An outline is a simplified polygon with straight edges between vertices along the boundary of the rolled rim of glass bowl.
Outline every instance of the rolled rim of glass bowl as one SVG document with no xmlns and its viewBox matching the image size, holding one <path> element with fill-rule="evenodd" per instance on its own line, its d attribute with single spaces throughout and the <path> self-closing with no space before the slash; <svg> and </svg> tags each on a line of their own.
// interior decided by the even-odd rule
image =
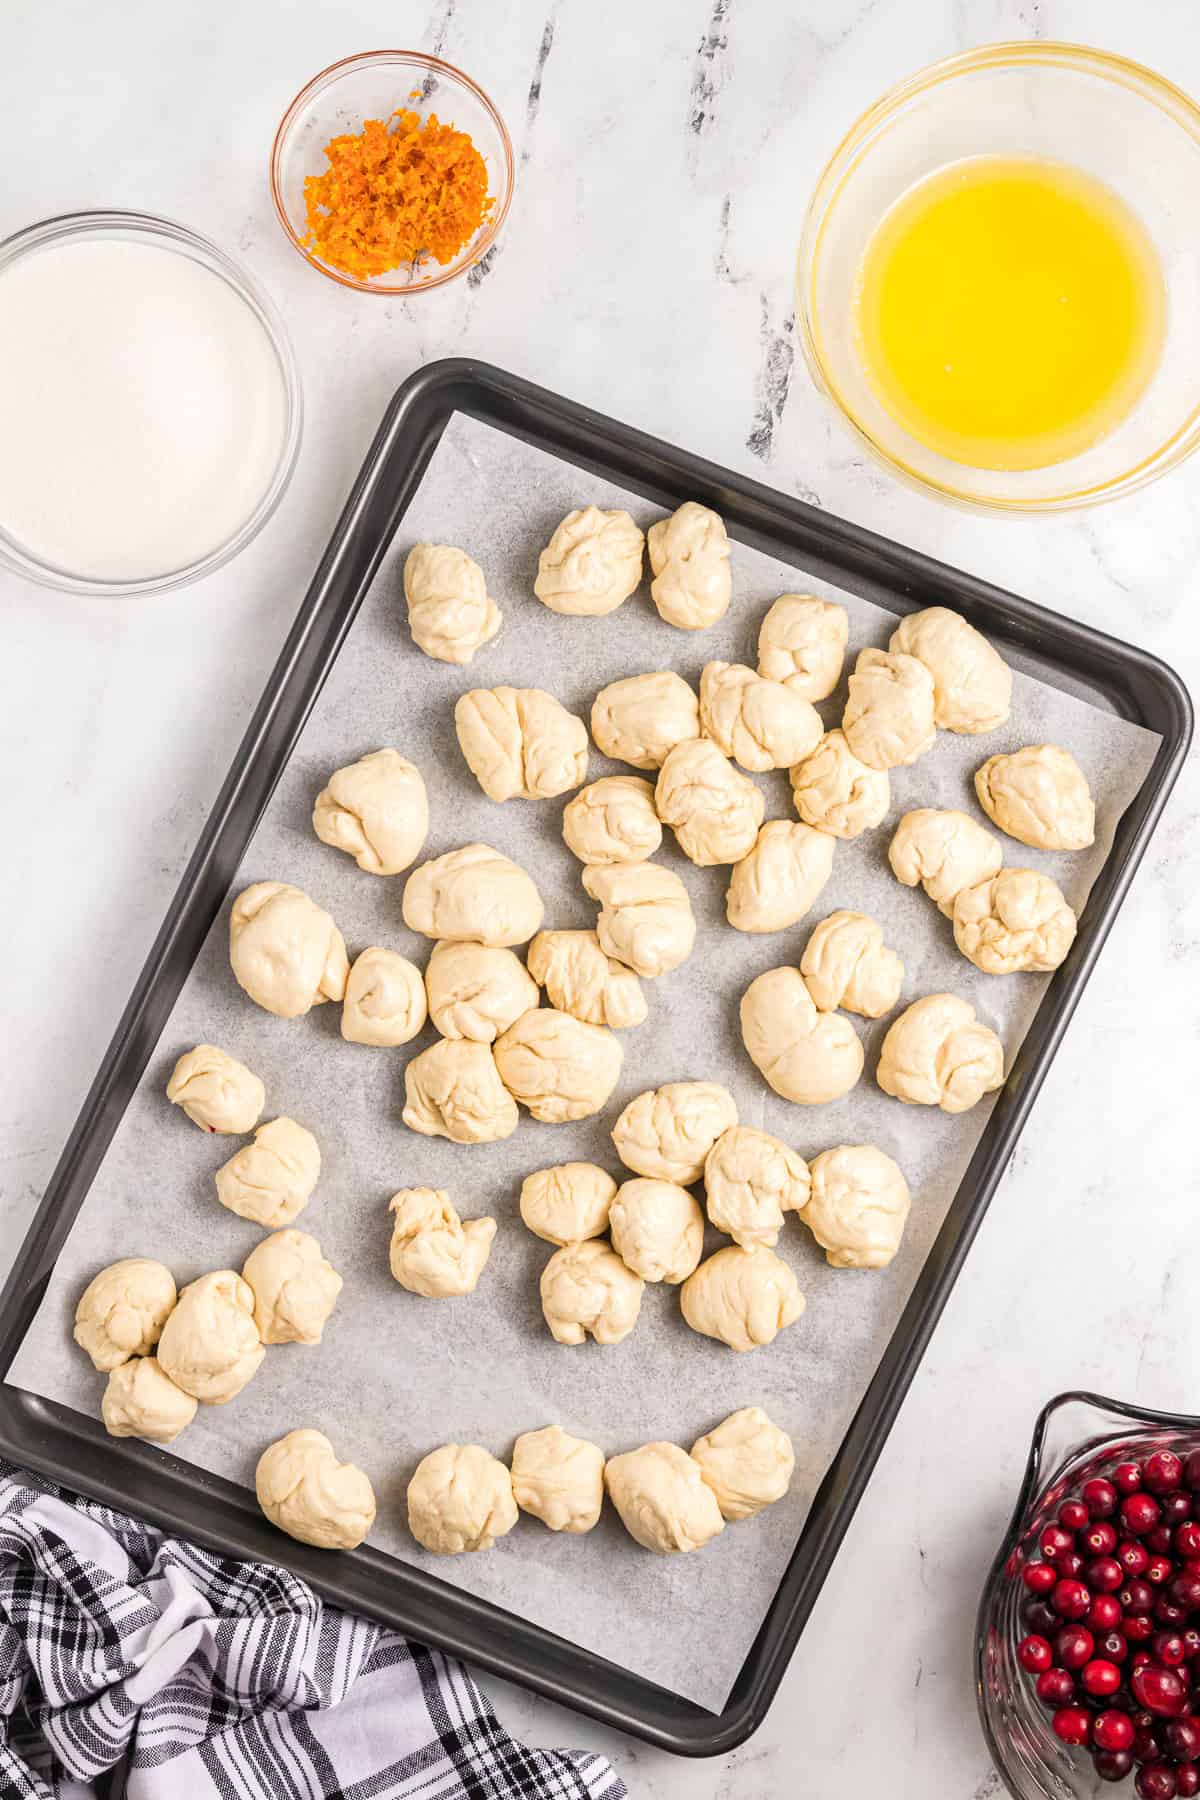
<svg viewBox="0 0 1200 1800">
<path fill-rule="evenodd" d="M 394 297 L 406 297 L 435 290 L 458 278 L 480 262 L 496 240 L 508 214 L 515 183 L 515 164 L 511 138 L 501 115 L 486 91 L 463 71 L 439 56 L 406 49 L 384 49 L 353 54 L 324 68 L 301 89 L 285 111 L 273 140 L 269 168 L 271 193 L 275 211 L 287 239 L 308 264 L 328 278 L 356 292 Z M 500 186 L 491 214 L 462 252 L 439 272 L 417 279 L 358 278 L 325 262 L 307 246 L 288 213 L 284 164 L 294 133 L 316 100 L 345 80 L 364 71 L 391 65 L 408 69 L 423 81 L 430 75 L 467 96 L 482 111 L 497 137 L 498 154 L 488 176 Z M 451 125 L 458 123 L 452 116 L 446 122 Z"/>
<path fill-rule="evenodd" d="M 1130 414 L 1086 452 L 1029 474 L 1048 477 L 1060 470 L 1061 486 L 1039 493 L 1035 482 L 1012 479 L 1011 491 L 980 491 L 979 477 L 1025 474 L 968 468 L 937 455 L 908 434 L 895 420 L 864 417 L 864 407 L 852 397 L 831 353 L 832 309 L 818 297 L 831 231 L 840 224 L 839 209 L 848 205 L 847 188 L 897 127 L 973 77 L 1027 70 L 1052 77 L 1090 78 L 1147 105 L 1161 123 L 1179 129 L 1179 149 L 1195 153 L 1195 168 L 1184 173 L 1195 195 L 1193 218 L 1200 218 L 1200 107 L 1190 96 L 1155 71 L 1113 53 L 1067 42 L 1015 42 L 994 43 L 932 64 L 889 90 L 855 122 L 836 148 L 817 181 L 803 222 L 796 266 L 796 308 L 801 346 L 813 380 L 878 462 L 913 486 L 970 509 L 1033 515 L 1088 506 L 1131 493 L 1181 463 L 1200 443 L 1200 358 L 1181 415 L 1117 469 L 1098 477 L 1093 465 L 1097 454 L 1137 418 L 1163 373 L 1162 366 Z M 1014 123 L 1012 142 L 1004 143 L 1004 154 L 1022 153 L 1021 126 Z M 973 152 L 962 151 L 932 162 L 922 175 Z M 1196 227 L 1191 262 L 1200 270 L 1200 227 Z M 867 221 L 867 236 L 887 210 L 890 199 Z M 1173 312 L 1170 273 L 1166 268 L 1169 331 Z M 977 151 L 997 148 L 981 135 Z"/>
<path fill-rule="evenodd" d="M 255 538 L 275 512 L 290 482 L 299 452 L 303 423 L 302 387 L 292 346 L 281 315 L 259 282 L 215 243 L 179 222 L 154 214 L 112 209 L 99 209 L 52 217 L 33 223 L 0 242 L 0 275 L 26 256 L 49 246 L 77 239 L 114 237 L 149 241 L 188 255 L 225 281 L 253 313 L 273 352 L 279 369 L 283 407 L 283 429 L 273 474 L 252 511 L 225 541 L 191 562 L 158 574 L 129 579 L 86 576 L 39 558 L 0 527 L 0 565 L 45 587 L 81 595 L 121 597 L 164 592 L 191 584 L 226 565 Z"/>
</svg>

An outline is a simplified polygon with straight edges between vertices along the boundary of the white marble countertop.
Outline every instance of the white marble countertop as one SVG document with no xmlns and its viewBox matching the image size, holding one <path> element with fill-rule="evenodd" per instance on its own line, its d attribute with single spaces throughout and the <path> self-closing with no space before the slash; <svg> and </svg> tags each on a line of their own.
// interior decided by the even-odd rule
<svg viewBox="0 0 1200 1800">
<path fill-rule="evenodd" d="M 101 603 L 58 596 L 0 574 L 3 639 L 0 755 L 9 810 L 0 910 L 5 959 L 0 1185 L 5 1263 L 35 1207 L 388 395 L 412 368 L 444 353 L 477 354 L 1157 651 L 1200 687 L 1200 461 L 1113 509 L 1035 523 L 962 515 L 900 487 L 871 465 L 813 392 L 793 343 L 790 269 L 804 198 L 844 127 L 883 89 L 927 61 L 989 39 L 1035 35 L 1093 42 L 1142 60 L 1200 92 L 1200 30 L 1191 0 L 1133 7 L 1115 0 L 659 0 L 655 6 L 570 0 L 312 0 L 234 9 L 156 0 L 8 0 L 0 72 L 1 236 L 40 216 L 102 204 L 160 211 L 186 221 L 243 258 L 274 293 L 294 336 L 306 387 L 307 431 L 297 475 L 277 517 L 248 553 L 202 586 L 158 599 Z M 981 1800 L 1000 1791 L 975 1724 L 969 1648 L 978 1589 L 1010 1507 L 1035 1412 L 1053 1391 L 1079 1384 L 1165 1408 L 1197 1409 L 1200 1315 L 1185 1269 L 1195 1244 L 1195 1109 L 1200 1066 L 1200 785 L 1194 760 L 1181 782 L 962 1275 L 765 1726 L 726 1760 L 683 1764 L 493 1682 L 501 1717 L 532 1740 L 605 1748 L 639 1798 L 731 1800 L 886 1791 L 896 1800 Z M 266 192 L 266 151 L 280 111 L 306 78 L 336 57 L 384 42 L 437 48 L 482 79 L 511 125 L 520 165 L 514 210 L 486 279 L 401 304 L 356 297 L 304 269 L 278 232 Z"/>
</svg>

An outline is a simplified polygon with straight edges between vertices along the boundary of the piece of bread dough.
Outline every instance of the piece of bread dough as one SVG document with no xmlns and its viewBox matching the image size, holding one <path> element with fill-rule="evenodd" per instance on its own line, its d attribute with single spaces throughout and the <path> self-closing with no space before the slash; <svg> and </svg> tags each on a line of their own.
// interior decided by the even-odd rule
<svg viewBox="0 0 1200 1800">
<path fill-rule="evenodd" d="M 267 881 L 248 886 L 235 900 L 230 917 L 230 960 L 235 979 L 252 1000 L 272 1014 L 288 1019 L 305 1015 L 315 1005 L 343 999 L 350 966 L 344 940 L 330 915 L 300 890 L 286 883 Z"/>
<path fill-rule="evenodd" d="M 255 1247 L 243 1265 L 242 1276 L 254 1295 L 254 1318 L 263 1344 L 295 1342 L 310 1345 L 319 1343 L 343 1285 L 342 1278 L 322 1254 L 317 1238 L 296 1229 L 285 1229 L 268 1236 Z"/>
<path fill-rule="evenodd" d="M 540 553 L 533 593 L 553 612 L 574 616 L 604 616 L 617 609 L 636 589 L 642 578 L 644 535 L 626 510 L 604 510 L 591 505 L 568 513 L 554 531 L 546 547 Z"/>
<path fill-rule="evenodd" d="M 878 1018 L 896 1006 L 903 985 L 904 967 L 898 954 L 884 945 L 882 928 L 866 914 L 841 909 L 822 920 L 811 933 L 799 967 L 818 1011 L 832 1012 L 840 1008 L 870 1019 Z"/>
<path fill-rule="evenodd" d="M 607 867 L 585 867 L 582 873 L 583 888 L 602 908 L 595 927 L 602 949 L 642 978 L 655 978 L 672 971 L 686 961 L 694 946 L 696 923 L 687 889 L 675 873 L 659 864 L 645 862 Z"/>
<path fill-rule="evenodd" d="M 473 1292 L 486 1265 L 497 1228 L 496 1220 L 488 1215 L 463 1222 L 444 1189 L 412 1188 L 399 1191 L 388 1204 L 394 1219 L 389 1255 L 392 1277 L 408 1291 L 426 1298 L 457 1297 Z"/>
<path fill-rule="evenodd" d="M 352 856 L 362 871 L 382 876 L 396 875 L 410 866 L 424 846 L 429 824 L 427 792 L 419 769 L 393 748 L 382 748 L 335 772 L 315 802 L 311 823 L 319 840 Z"/>
<path fill-rule="evenodd" d="M 678 1445 L 658 1440 L 608 1460 L 604 1471 L 605 1485 L 626 1530 L 641 1547 L 660 1555 L 699 1550 L 725 1528 L 716 1498 L 703 1479 L 700 1467 Z"/>
<path fill-rule="evenodd" d="M 101 1415 L 106 1431 L 114 1437 L 135 1437 L 161 1445 L 172 1443 L 194 1418 L 198 1407 L 198 1401 L 178 1387 L 165 1373 L 154 1356 L 137 1356 L 111 1369 L 101 1404 Z"/>
<path fill-rule="evenodd" d="M 794 805 L 803 822 L 838 839 L 850 840 L 881 823 L 890 805 L 890 783 L 887 771 L 872 769 L 853 754 L 842 730 L 836 729 L 825 734 L 815 750 L 792 769 L 790 778 Z"/>
<path fill-rule="evenodd" d="M 591 711 L 591 734 L 602 755 L 643 769 L 658 769 L 674 746 L 700 737 L 699 704 L 695 692 L 680 675 L 667 671 L 655 671 L 624 678 L 606 686 L 597 695 Z"/>
<path fill-rule="evenodd" d="M 849 621 L 845 607 L 814 596 L 788 593 L 780 596 L 772 605 L 763 619 L 758 638 L 758 672 L 768 679 L 782 682 L 810 702 L 822 701 L 832 693 L 840 679 L 848 637 Z"/>
<path fill-rule="evenodd" d="M 606 776 L 582 789 L 563 809 L 563 837 L 568 847 L 583 863 L 604 866 L 644 861 L 656 853 L 662 842 L 662 828 L 655 809 L 653 785 L 639 776 Z"/>
<path fill-rule="evenodd" d="M 707 1216 L 714 1227 L 727 1234 L 742 1248 L 775 1247 L 787 1211 L 802 1211 L 809 1199 L 809 1167 L 797 1153 L 773 1136 L 756 1128 L 736 1124 L 722 1133 L 709 1153 L 704 1168 Z"/>
<path fill-rule="evenodd" d="M 170 1270 L 154 1259 L 124 1258 L 106 1267 L 89 1282 L 76 1307 L 73 1336 L 76 1343 L 88 1354 L 98 1372 L 108 1372 L 136 1356 L 147 1356 L 158 1342 L 163 1326 L 177 1302 L 176 1285 Z"/>
<path fill-rule="evenodd" d="M 740 1354 L 772 1342 L 780 1330 L 800 1319 L 806 1303 L 793 1272 L 771 1249 L 761 1245 L 747 1250 L 733 1246 L 720 1250 L 705 1260 L 681 1287 L 681 1311 L 687 1324 L 697 1333 L 718 1339 Z"/>
<path fill-rule="evenodd" d="M 719 1083 L 703 1081 L 679 1081 L 643 1092 L 628 1103 L 613 1126 L 612 1139 L 621 1161 L 636 1174 L 688 1186 L 701 1179 L 709 1152 L 721 1134 L 737 1123 L 738 1113 L 733 1096 Z"/>
<path fill-rule="evenodd" d="M 913 763 L 933 745 L 936 734 L 934 718 L 934 680 L 925 666 L 914 657 L 868 647 L 860 652 L 848 685 L 848 698 L 841 726 L 850 750 L 862 762 L 879 771 Z"/>
<path fill-rule="evenodd" d="M 1003 849 L 998 839 L 975 819 L 959 810 L 923 808 L 904 813 L 889 846 L 889 862 L 897 879 L 908 887 L 919 885 L 945 916 L 952 917 L 955 895 L 965 887 L 972 886 L 997 872 L 1003 864 Z"/>
<path fill-rule="evenodd" d="M 611 1204 L 610 1221 L 612 1245 L 626 1265 L 647 1282 L 677 1285 L 689 1276 L 698 1265 L 703 1249 L 704 1215 L 696 1199 L 683 1187 L 669 1181 L 641 1177 L 622 1183 Z"/>
<path fill-rule="evenodd" d="M 407 1502 L 409 1530 L 423 1548 L 435 1554 L 450 1555 L 488 1550 L 517 1523 L 518 1513 L 508 1468 L 479 1445 L 450 1443 L 430 1453 L 419 1464 L 408 1487 Z"/>
<path fill-rule="evenodd" d="M 953 914 L 955 942 L 962 954 L 984 973 L 1001 975 L 1019 972 L 1050 972 L 1061 964 L 1075 939 L 1077 917 L 1055 881 L 1031 869 L 1007 868 L 975 885 L 961 890 L 955 898 Z"/>
<path fill-rule="evenodd" d="M 604 1454 L 594 1443 L 572 1436 L 556 1424 L 518 1436 L 515 1442 L 511 1467 L 513 1494 L 519 1508 L 544 1522 L 551 1530 L 579 1534 L 589 1532 L 599 1520 L 604 1494 Z"/>
<path fill-rule="evenodd" d="M 425 982 L 420 970 L 397 951 L 376 946 L 364 950 L 352 964 L 348 977 L 341 1019 L 341 1036 L 349 1042 L 376 1047 L 397 1047 L 416 1037 L 425 1025 L 427 1014 Z"/>
<path fill-rule="evenodd" d="M 591 1116 L 605 1105 L 619 1078 L 623 1055 L 620 1041 L 606 1028 L 584 1022 L 556 1008 L 533 1008 L 522 1016 L 495 1044 L 495 1063 L 505 1087 L 540 1122 L 559 1123 Z"/>
<path fill-rule="evenodd" d="M 539 1004 L 537 984 L 512 950 L 473 942 L 444 940 L 436 943 L 427 964 L 425 979 L 430 1018 L 444 1038 L 492 1043 L 525 1012 Z"/>
<path fill-rule="evenodd" d="M 540 929 L 544 907 L 534 882 L 524 870 L 486 844 L 469 844 L 423 864 L 408 878 L 403 895 L 403 921 L 411 930 L 435 939 L 476 942 L 490 946 L 509 947 L 526 942 Z"/>
<path fill-rule="evenodd" d="M 255 1300 L 252 1289 L 236 1272 L 226 1269 L 205 1274 L 181 1290 L 175 1307 L 165 1323 L 158 1345 L 158 1360 L 165 1374 L 180 1388 L 205 1404 L 222 1405 L 236 1397 L 256 1372 L 266 1353 L 254 1317 Z"/>
<path fill-rule="evenodd" d="M 870 1145 L 843 1145 L 820 1154 L 810 1165 L 811 1196 L 801 1216 L 833 1267 L 876 1269 L 888 1265 L 898 1251 L 911 1203 L 910 1191 L 901 1170 L 890 1156 Z"/>
<path fill-rule="evenodd" d="M 485 794 L 494 801 L 551 798 L 580 786 L 587 777 L 588 741 L 586 725 L 543 689 L 502 687 L 475 689 L 461 695 L 455 705 L 455 729 L 463 755 Z"/>
<path fill-rule="evenodd" d="M 456 1143 L 473 1144 L 498 1141 L 511 1135 L 518 1126 L 517 1104 L 500 1078 L 492 1046 L 471 1040 L 441 1040 L 411 1059 L 405 1070 L 406 1103 L 402 1115 L 405 1124 L 422 1135 L 443 1136 Z"/>
<path fill-rule="evenodd" d="M 284 1115 L 257 1128 L 253 1143 L 244 1146 L 216 1172 L 215 1181 L 219 1202 L 232 1212 L 263 1227 L 274 1229 L 290 1225 L 304 1208 L 313 1193 L 320 1174 L 321 1158 L 318 1142 L 310 1131 Z"/>
<path fill-rule="evenodd" d="M 690 1455 L 700 1468 L 705 1483 L 712 1489 L 723 1518 L 730 1523 L 754 1516 L 784 1496 L 790 1486 L 795 1460 L 791 1440 L 760 1407 L 753 1406 L 735 1411 L 693 1445 Z"/>
<path fill-rule="evenodd" d="M 488 595 L 483 571 L 466 553 L 457 547 L 419 543 L 412 548 L 406 559 L 403 576 L 411 636 L 421 650 L 434 659 L 460 665 L 469 663 L 477 651 L 498 634 L 503 614 Z"/>
<path fill-rule="evenodd" d="M 534 938 L 527 953 L 528 971 L 535 981 L 545 987 L 552 1006 L 587 1023 L 621 1029 L 643 1024 L 647 1016 L 647 1004 L 637 975 L 604 952 L 594 930 L 543 931 Z"/>
<path fill-rule="evenodd" d="M 814 706 L 793 689 L 780 682 L 767 679 L 743 665 L 717 661 L 705 665 L 700 681 L 700 714 L 703 733 L 746 771 L 760 773 L 793 766 L 816 747 L 825 728 Z"/>
<path fill-rule="evenodd" d="M 599 1345 L 615 1345 L 628 1336 L 638 1321 L 645 1284 L 620 1258 L 605 1239 L 593 1238 L 586 1241 L 571 1243 L 556 1251 L 543 1270 L 539 1286 L 544 1318 L 556 1343 L 579 1346 L 589 1334 Z"/>
<path fill-rule="evenodd" d="M 1011 709 L 1012 672 L 989 641 L 961 615 L 944 607 L 929 607 L 906 616 L 890 639 L 889 650 L 916 657 L 930 671 L 935 687 L 935 725 L 953 732 L 973 735 L 994 730 L 1006 721 Z"/>
<path fill-rule="evenodd" d="M 736 768 L 709 739 L 699 739 L 676 746 L 665 759 L 656 783 L 655 802 L 660 819 L 674 830 L 679 846 L 691 861 L 702 867 L 738 862 L 752 850 L 766 807 L 762 791 Z"/>
<path fill-rule="evenodd" d="M 803 918 L 815 903 L 832 873 L 836 839 L 827 833 L 801 823 L 773 819 L 762 826 L 751 851 L 734 866 L 726 896 L 726 914 L 731 927 L 747 933 L 769 933 L 788 928 Z"/>
<path fill-rule="evenodd" d="M 368 1476 L 354 1464 L 339 1462 L 329 1438 L 312 1427 L 293 1430 L 267 1448 L 256 1465 L 255 1486 L 259 1507 L 272 1524 L 297 1540 L 320 1548 L 349 1550 L 361 1544 L 372 1528 L 376 1514 L 375 1496 Z"/>
<path fill-rule="evenodd" d="M 694 501 L 684 502 L 671 516 L 652 525 L 647 534 L 647 545 L 653 577 L 649 593 L 663 621 L 686 630 L 706 629 L 716 623 L 727 611 L 731 597 L 730 546 L 724 522 L 716 512 Z"/>
<path fill-rule="evenodd" d="M 244 1065 L 216 1046 L 200 1043 L 177 1060 L 166 1088 L 166 1095 L 171 1104 L 181 1106 L 187 1117 L 207 1132 L 239 1136 L 252 1130 L 261 1116 L 266 1098 L 263 1082 Z"/>
<path fill-rule="evenodd" d="M 977 1019 L 973 1005 L 949 993 L 940 993 L 924 997 L 910 1005 L 890 1027 L 883 1042 L 876 1078 L 881 1090 L 909 1104 L 935 1105 L 952 1115 L 971 1109 L 984 1095 L 1000 1087 L 1004 1079 L 1003 1045 L 994 1031 Z"/>
<path fill-rule="evenodd" d="M 1075 851 L 1089 847 L 1095 839 L 1095 808 L 1087 781 L 1073 755 L 1057 745 L 1042 744 L 991 757 L 978 770 L 974 779 L 980 806 L 997 827 L 1026 846 L 1051 851 Z"/>
<path fill-rule="evenodd" d="M 541 1239 L 561 1247 L 604 1235 L 608 1228 L 610 1206 L 618 1185 L 606 1171 L 593 1164 L 575 1161 L 553 1166 L 533 1172 L 523 1182 L 520 1195 L 520 1214 L 527 1228 Z"/>
<path fill-rule="evenodd" d="M 743 995 L 740 1008 L 741 1035 L 748 1054 L 776 1094 L 799 1105 L 822 1105 L 851 1091 L 862 1073 L 864 1058 L 862 1045 L 850 1022 L 839 1013 L 819 1010 L 800 971 L 787 966 L 769 970 L 755 979 Z"/>
</svg>

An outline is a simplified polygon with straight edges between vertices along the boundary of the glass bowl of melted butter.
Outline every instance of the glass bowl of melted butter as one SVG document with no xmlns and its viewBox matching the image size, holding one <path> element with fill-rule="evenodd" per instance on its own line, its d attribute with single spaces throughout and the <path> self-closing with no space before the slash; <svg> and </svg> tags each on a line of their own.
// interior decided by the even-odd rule
<svg viewBox="0 0 1200 1800">
<path fill-rule="evenodd" d="M 802 344 L 813 376 L 872 451 L 896 473 L 959 503 L 1033 513 L 1078 507 L 1129 493 L 1176 465 L 1200 443 L 1200 107 L 1156 73 L 1108 53 L 1073 45 L 1030 42 L 987 46 L 935 65 L 897 87 L 856 122 L 818 181 L 804 224 L 797 267 L 797 313 Z"/>
</svg>

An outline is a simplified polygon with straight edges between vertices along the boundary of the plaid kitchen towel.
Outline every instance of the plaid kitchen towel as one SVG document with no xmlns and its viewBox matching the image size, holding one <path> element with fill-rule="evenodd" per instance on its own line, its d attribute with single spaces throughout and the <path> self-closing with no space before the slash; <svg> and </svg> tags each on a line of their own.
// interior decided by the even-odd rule
<svg viewBox="0 0 1200 1800">
<path fill-rule="evenodd" d="M 461 1665 L 383 1628 L 325 1606 L 304 1583 L 279 1567 L 223 1559 L 0 1463 L 0 1795 L 5 1800 L 82 1800 L 94 1794 L 127 1800 L 622 1800 L 627 1790 L 603 1758 L 585 1753 L 525 1748 L 505 1733 L 486 1699 Z"/>
</svg>

